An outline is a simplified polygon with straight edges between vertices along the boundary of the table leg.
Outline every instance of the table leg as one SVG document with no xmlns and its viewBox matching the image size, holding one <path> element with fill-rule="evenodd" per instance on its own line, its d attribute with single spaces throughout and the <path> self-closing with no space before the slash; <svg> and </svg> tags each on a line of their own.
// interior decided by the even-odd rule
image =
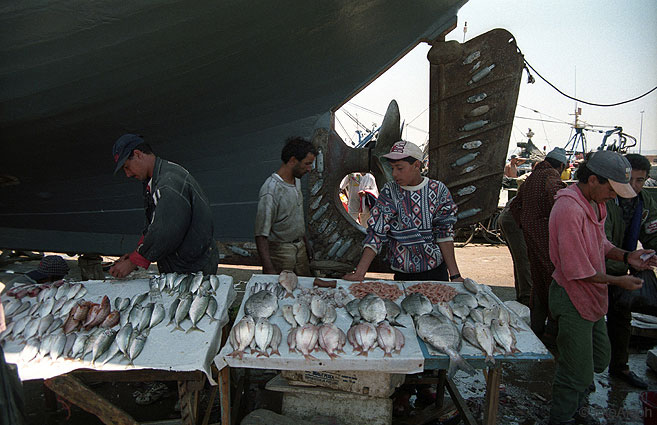
<svg viewBox="0 0 657 425">
<path fill-rule="evenodd" d="M 488 378 L 487 376 L 486 395 L 484 409 L 484 425 L 494 425 L 496 422 L 496 418 L 498 410 L 499 400 L 499 387 L 501 382 L 502 370 L 500 366 L 493 368 L 489 368 Z"/>
<path fill-rule="evenodd" d="M 467 425 L 477 425 L 477 422 L 470 411 L 465 400 L 462 397 L 455 384 L 452 379 L 446 379 L 447 388 L 450 394 L 452 400 L 455 405 L 460 412 L 462 421 Z"/>
<path fill-rule="evenodd" d="M 198 401 L 198 390 L 194 389 L 193 390 L 192 381 L 178 381 L 178 388 L 180 404 L 181 420 L 183 425 L 196 425 Z"/>
<path fill-rule="evenodd" d="M 437 409 L 443 408 L 444 400 L 445 389 L 446 379 L 446 370 L 442 369 L 438 371 L 438 382 L 436 390 L 436 398 L 435 405 Z"/>
<path fill-rule="evenodd" d="M 125 425 L 138 425 L 138 422 L 134 420 L 131 416 L 121 409 L 117 407 L 82 383 L 78 378 L 68 374 L 64 374 L 44 381 L 45 385 L 54 392 L 58 394 L 63 398 L 98 417 L 104 424 Z"/>
<path fill-rule="evenodd" d="M 221 425 L 231 425 L 230 382 L 230 368 L 227 366 L 222 369 L 219 372 L 218 382 L 220 398 L 221 414 Z"/>
</svg>

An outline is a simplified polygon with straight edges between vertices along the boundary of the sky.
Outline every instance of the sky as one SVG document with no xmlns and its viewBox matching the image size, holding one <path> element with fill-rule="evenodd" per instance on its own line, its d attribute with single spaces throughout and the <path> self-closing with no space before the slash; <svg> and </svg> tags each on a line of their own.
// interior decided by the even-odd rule
<svg viewBox="0 0 657 425">
<path fill-rule="evenodd" d="M 657 2 L 650 0 L 609 1 L 605 0 L 470 0 L 459 10 L 457 27 L 447 36 L 447 40 L 464 41 L 463 26 L 467 22 L 465 42 L 494 28 L 504 28 L 513 34 L 528 63 L 550 82 L 567 94 L 585 101 L 604 104 L 620 102 L 639 96 L 657 86 Z M 368 128 L 380 124 L 390 99 L 398 101 L 402 120 L 408 125 L 402 137 L 423 146 L 428 140 L 429 67 L 426 57 L 430 45 L 421 43 L 381 76 L 336 112 L 336 130 L 347 144 L 358 141 L 357 126 L 348 113 Z M 517 142 L 525 141 L 528 127 L 535 133 L 533 141 L 540 148 L 564 147 L 571 137 L 576 102 L 561 95 L 536 75 L 534 84 L 527 84 L 527 75 L 523 74 L 508 152 L 518 154 Z M 646 154 L 657 154 L 657 90 L 639 100 L 615 107 L 600 107 L 578 104 L 582 111 L 579 119 L 587 124 L 585 135 L 589 152 L 602 144 L 603 134 L 593 130 L 606 130 L 620 125 L 624 132 L 636 138 L 638 145 L 628 151 Z"/>
</svg>

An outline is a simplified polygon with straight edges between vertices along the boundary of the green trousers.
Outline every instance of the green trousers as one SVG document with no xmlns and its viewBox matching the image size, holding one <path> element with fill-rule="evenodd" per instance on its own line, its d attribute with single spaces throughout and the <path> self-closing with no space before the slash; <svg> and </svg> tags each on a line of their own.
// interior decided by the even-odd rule
<svg viewBox="0 0 657 425">
<path fill-rule="evenodd" d="M 610 346 L 604 317 L 595 322 L 583 319 L 572 303 L 565 289 L 559 285 L 553 280 L 549 289 L 549 306 L 554 318 L 558 323 L 557 349 L 559 353 L 553 385 L 550 419 L 555 422 L 567 421 L 573 417 L 582 404 L 588 387 L 593 381 L 594 373 L 600 373 L 606 369 L 610 360 Z"/>
</svg>

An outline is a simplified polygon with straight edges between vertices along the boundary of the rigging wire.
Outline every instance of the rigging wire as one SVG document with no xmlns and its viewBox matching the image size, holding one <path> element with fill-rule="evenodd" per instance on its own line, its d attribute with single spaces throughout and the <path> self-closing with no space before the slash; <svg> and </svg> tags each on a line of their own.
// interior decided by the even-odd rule
<svg viewBox="0 0 657 425">
<path fill-rule="evenodd" d="M 564 96 L 572 100 L 592 106 L 605 107 L 610 107 L 617 106 L 632 102 L 642 98 L 657 90 L 657 86 L 638 96 L 630 99 L 618 102 L 607 104 L 603 104 L 591 102 L 586 101 L 567 94 L 562 91 L 549 81 L 545 78 L 533 67 L 529 63 L 525 58 L 523 54 L 523 59 L 527 70 L 530 75 L 529 70 L 530 69 L 551 87 L 559 93 Z M 518 47 L 518 51 L 522 54 L 522 53 Z"/>
<path fill-rule="evenodd" d="M 518 106 L 529 110 L 540 115 L 549 117 L 550 118 L 556 120 L 558 120 L 566 124 L 570 124 L 568 125 L 572 124 L 568 122 L 560 119 L 561 118 L 554 117 L 547 114 L 541 112 L 535 109 L 525 106 L 518 104 Z"/>
<path fill-rule="evenodd" d="M 348 137 L 351 144 L 352 145 L 354 145 L 353 139 L 351 137 L 348 132 L 340 121 L 336 114 L 335 117 L 335 119 L 342 129 L 347 137 Z"/>
</svg>

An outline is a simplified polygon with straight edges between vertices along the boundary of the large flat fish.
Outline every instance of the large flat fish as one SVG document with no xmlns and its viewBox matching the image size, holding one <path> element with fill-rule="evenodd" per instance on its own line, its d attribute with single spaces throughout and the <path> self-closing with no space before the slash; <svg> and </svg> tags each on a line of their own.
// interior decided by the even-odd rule
<svg viewBox="0 0 657 425">
<path fill-rule="evenodd" d="M 461 335 L 459 330 L 452 321 L 444 317 L 439 317 L 432 315 L 425 314 L 418 317 L 416 321 L 416 327 L 417 335 L 425 342 L 429 344 L 439 351 L 449 356 L 450 362 L 448 369 L 448 378 L 453 377 L 457 369 L 461 369 L 472 375 L 476 372 L 472 366 L 471 366 L 460 356 L 459 351 L 461 344 Z"/>
<path fill-rule="evenodd" d="M 248 298 L 245 304 L 245 313 L 255 318 L 268 318 L 275 313 L 278 308 L 278 299 L 274 294 L 266 290 L 261 290 Z"/>
</svg>

